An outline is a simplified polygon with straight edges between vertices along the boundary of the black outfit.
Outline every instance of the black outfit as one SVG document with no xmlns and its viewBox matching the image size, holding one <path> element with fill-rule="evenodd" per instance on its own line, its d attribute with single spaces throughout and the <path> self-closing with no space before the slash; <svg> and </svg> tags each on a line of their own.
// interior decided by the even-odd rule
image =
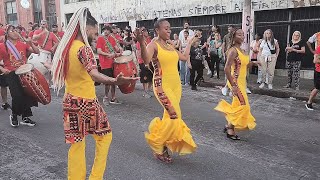
<svg viewBox="0 0 320 180">
<path fill-rule="evenodd" d="M 153 74 L 153 66 L 151 65 L 149 65 L 150 69 L 147 68 L 144 63 L 140 64 L 139 63 L 140 71 L 140 82 L 143 83 L 148 83 L 152 82 Z"/>
<path fill-rule="evenodd" d="M 289 52 L 287 58 L 288 77 L 288 80 L 287 84 L 291 87 L 292 82 L 294 81 L 294 87 L 297 88 L 299 87 L 300 82 L 300 75 L 301 61 L 303 58 L 303 54 L 301 53 L 293 52 Z M 301 40 L 300 42 L 292 44 L 294 43 L 290 42 L 289 46 L 297 50 L 301 50 L 301 48 L 305 46 L 304 45 Z"/>
<path fill-rule="evenodd" d="M 220 68 L 220 62 L 221 60 L 218 53 L 218 49 L 214 48 L 215 50 L 215 52 L 209 52 L 210 54 L 210 61 L 211 59 L 210 65 L 209 67 L 212 73 L 211 77 L 215 76 L 214 75 L 214 72 L 216 69 L 217 73 L 217 77 L 219 80 L 220 76 L 220 72 L 219 74 Z M 215 40 L 213 38 L 212 40 L 212 36 L 210 42 L 213 41 Z M 216 42 L 213 45 L 214 47 Z"/>
<path fill-rule="evenodd" d="M 258 74 L 258 66 L 252 66 L 251 69 L 251 74 L 259 75 Z M 253 62 L 258 60 L 256 59 L 251 59 L 252 62 L 253 60 Z"/>
<path fill-rule="evenodd" d="M 14 71 L 13 71 L 6 75 L 5 75 L 10 91 L 12 99 L 12 114 L 15 115 L 22 115 L 23 119 L 25 117 L 29 117 L 33 115 L 31 109 L 31 107 L 35 106 L 36 107 L 38 106 L 38 102 L 32 97 L 29 96 L 25 93 L 20 81 L 18 75 L 16 75 Z"/>
<path fill-rule="evenodd" d="M 8 87 L 8 84 L 4 75 L 0 75 L 0 87 Z"/>
<path fill-rule="evenodd" d="M 115 78 L 114 77 L 114 75 L 113 68 L 108 68 L 107 69 L 103 69 L 102 68 L 101 73 L 109 77 Z"/>
<path fill-rule="evenodd" d="M 193 88 L 197 86 L 196 85 L 198 82 L 203 76 L 203 69 L 204 67 L 202 63 L 202 51 L 201 47 L 198 47 L 196 48 L 192 46 L 190 50 L 190 60 L 192 67 L 192 69 L 190 69 L 190 83 Z M 197 72 L 197 76 L 195 79 L 195 75 Z"/>
<path fill-rule="evenodd" d="M 216 54 L 210 54 L 210 59 L 211 61 L 210 66 L 211 64 L 210 69 L 212 73 L 211 77 L 213 77 L 215 69 L 217 72 L 217 76 L 218 80 L 220 77 L 219 73 L 220 67 L 219 69 L 220 65 L 220 59 L 218 55 Z"/>
<path fill-rule="evenodd" d="M 314 85 L 317 90 L 320 90 L 320 72 L 314 71 Z"/>
</svg>

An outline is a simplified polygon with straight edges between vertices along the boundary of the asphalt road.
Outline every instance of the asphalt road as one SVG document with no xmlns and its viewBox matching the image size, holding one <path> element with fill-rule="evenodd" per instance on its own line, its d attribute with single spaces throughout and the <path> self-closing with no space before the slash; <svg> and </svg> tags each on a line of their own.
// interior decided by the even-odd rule
<svg viewBox="0 0 320 180">
<path fill-rule="evenodd" d="M 249 95 L 253 115 L 256 117 L 257 126 L 254 131 L 238 133 L 243 141 L 236 142 L 228 140 L 222 132 L 225 122 L 224 117 L 213 109 L 221 98 L 231 99 L 222 96 L 219 89 L 207 88 L 202 88 L 197 92 L 191 91 L 188 87 L 184 87 L 181 105 L 183 113 L 183 118 L 192 131 L 193 136 L 198 146 L 197 153 L 185 156 L 174 156 L 174 163 L 169 165 L 159 162 L 153 158 L 152 153 L 145 141 L 144 134 L 148 127 L 149 122 L 156 116 L 161 116 L 163 111 L 155 98 L 149 99 L 142 97 L 141 84 L 133 94 L 125 95 L 118 93 L 119 99 L 123 101 L 123 105 L 114 105 L 105 107 L 113 130 L 113 142 L 110 149 L 105 179 L 137 180 L 141 179 L 170 180 L 191 179 L 195 180 L 214 179 L 230 179 L 245 180 L 258 179 L 269 180 L 286 179 L 290 180 L 301 179 L 320 179 L 320 106 L 316 105 L 316 110 L 312 112 L 305 109 L 303 102 L 257 95 Z M 8 117 L 9 111 L 0 111 L 0 179 L 35 180 L 33 179 L 50 180 L 66 179 L 67 169 L 67 154 L 69 146 L 64 141 L 61 107 L 62 95 L 58 97 L 53 94 L 53 99 L 51 104 L 34 108 L 34 119 L 38 124 L 34 127 L 21 126 L 17 128 L 10 127 Z M 94 156 L 94 142 L 90 135 L 87 139 L 87 168 L 88 174 L 92 165 Z M 101 86 L 97 90 L 98 97 L 102 98 L 103 90 Z"/>
</svg>

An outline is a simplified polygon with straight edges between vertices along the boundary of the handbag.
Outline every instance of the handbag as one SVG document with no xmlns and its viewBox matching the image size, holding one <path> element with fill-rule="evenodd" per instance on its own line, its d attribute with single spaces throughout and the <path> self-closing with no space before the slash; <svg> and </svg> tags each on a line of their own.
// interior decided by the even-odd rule
<svg viewBox="0 0 320 180">
<path fill-rule="evenodd" d="M 266 42 L 269 49 L 271 53 L 272 54 L 276 54 L 276 50 L 275 49 L 273 50 L 272 51 L 268 43 L 269 42 Z"/>
</svg>

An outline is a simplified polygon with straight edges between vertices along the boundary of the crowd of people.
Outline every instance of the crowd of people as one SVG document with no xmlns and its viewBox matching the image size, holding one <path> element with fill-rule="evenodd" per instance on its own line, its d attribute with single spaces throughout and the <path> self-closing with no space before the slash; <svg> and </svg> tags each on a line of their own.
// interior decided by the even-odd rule
<svg viewBox="0 0 320 180">
<path fill-rule="evenodd" d="M 154 25 L 155 37 L 151 38 L 147 29 L 143 27 L 133 30 L 128 25 L 123 31 L 116 25 L 105 24 L 100 35 L 98 35 L 98 23 L 87 8 L 80 8 L 73 16 L 65 32 L 58 31 L 58 25 L 52 25 L 50 32 L 47 21 L 43 20 L 40 25 L 31 23 L 27 29 L 20 26 L 16 27 L 11 25 L 1 26 L 0 31 L 0 60 L 2 60 L 0 81 L 3 104 L 2 109 L 11 109 L 10 122 L 11 126 L 16 127 L 21 125 L 35 126 L 37 122 L 31 121 L 32 113 L 31 107 L 39 105 L 34 99 L 25 93 L 18 76 L 15 72 L 19 67 L 32 60 L 30 57 L 41 57 L 38 67 L 42 66 L 46 68 L 42 72 L 54 89 L 58 91 L 65 86 L 65 94 L 63 100 L 63 124 L 65 136 L 65 142 L 71 144 L 68 156 L 68 179 L 85 179 L 86 175 L 85 148 L 85 136 L 92 133 L 97 145 L 95 159 L 90 178 L 95 179 L 102 179 L 105 170 L 108 153 L 112 138 L 112 131 L 105 110 L 97 101 L 95 85 L 101 84 L 105 85 L 104 105 L 121 104 L 116 95 L 116 86 L 138 81 L 139 77 L 125 77 L 121 74 L 114 76 L 114 63 L 117 58 L 123 56 L 130 56 L 139 70 L 140 81 L 143 85 L 143 97 L 148 98 L 155 96 L 164 110 L 163 118 L 156 117 L 152 120 L 149 127 L 149 131 L 145 133 L 146 140 L 153 152 L 155 158 L 166 163 L 172 163 L 171 152 L 182 155 L 194 152 L 197 147 L 192 137 L 190 130 L 183 120 L 180 105 L 182 86 L 191 86 L 191 90 L 197 90 L 197 84 L 203 80 L 204 68 L 210 77 L 220 79 L 221 63 L 224 64 L 225 81 L 226 85 L 222 89 L 222 94 L 227 95 L 229 89 L 233 97 L 231 104 L 223 100 L 214 108 L 225 115 L 227 123 L 224 128 L 227 138 L 234 140 L 241 140 L 236 134 L 236 130 L 254 129 L 256 125 L 255 120 L 251 113 L 247 93 L 250 93 L 247 87 L 247 80 L 248 68 L 258 75 L 257 83 L 263 88 L 267 85 L 269 89 L 273 89 L 273 80 L 275 67 L 280 50 L 278 41 L 274 37 L 272 30 L 267 29 L 262 38 L 258 33 L 250 45 L 250 52 L 245 52 L 242 47 L 244 40 L 244 31 L 229 25 L 227 35 L 222 38 L 220 28 L 214 25 L 206 38 L 202 29 L 191 30 L 189 23 L 185 23 L 182 31 L 171 38 L 171 25 L 166 19 L 156 19 Z M 286 88 L 299 89 L 299 73 L 301 66 L 301 59 L 306 50 L 299 31 L 293 33 L 292 40 L 285 49 L 288 54 L 288 83 Z M 320 88 L 320 32 L 308 39 L 307 45 L 314 54 L 315 72 L 315 87 L 306 106 L 307 110 L 313 110 L 312 103 Z M 12 97 L 12 105 L 8 105 L 7 86 Z M 22 116 L 22 121 L 18 121 L 18 116 Z M 315 42 L 315 49 L 310 45 Z"/>
<path fill-rule="evenodd" d="M 199 32 L 202 35 L 200 41 L 196 43 L 190 54 L 190 63 L 180 61 L 178 66 L 182 85 L 190 85 L 192 90 L 197 90 L 197 84 L 202 80 L 203 82 L 203 69 L 206 69 L 207 73 L 211 78 L 215 77 L 220 80 L 220 74 L 222 69 L 221 64 L 225 65 L 227 61 L 227 52 L 232 43 L 230 40 L 231 33 L 236 28 L 232 25 L 228 26 L 228 33 L 222 37 L 219 26 L 213 25 L 206 38 L 202 33 L 202 29 L 197 29 L 193 32 L 189 27 L 189 23 L 185 23 L 184 28 L 178 35 L 174 33 L 173 43 L 176 49 L 183 52 L 185 47 L 185 43 L 195 32 Z M 271 29 L 267 29 L 262 35 L 258 33 L 255 35 L 254 39 L 250 44 L 250 52 L 246 52 L 250 54 L 250 61 L 259 63 L 260 64 L 248 67 L 248 72 L 258 75 L 256 81 L 261 89 L 266 87 L 266 84 L 268 89 L 273 89 L 273 82 L 276 65 L 280 51 L 279 44 Z M 295 31 L 292 35 L 291 39 L 284 50 L 286 52 L 287 58 L 288 79 L 287 84 L 284 88 L 291 88 L 298 91 L 300 88 L 300 78 L 301 62 L 306 52 L 306 45 L 312 54 L 317 54 L 316 48 L 320 46 L 320 33 L 316 33 L 305 42 L 303 42 L 301 32 Z M 315 88 L 312 92 L 306 106 L 307 110 L 313 110 L 312 102 L 319 90 L 319 65 L 315 62 L 315 69 L 314 82 Z M 229 88 L 227 84 L 227 76 L 225 76 L 226 85 L 221 90 L 224 96 L 228 95 Z M 251 94 L 250 88 L 246 88 L 246 93 Z M 197 72 L 197 76 L 195 79 L 195 72 Z M 230 90 L 230 95 L 233 95 Z"/>
</svg>

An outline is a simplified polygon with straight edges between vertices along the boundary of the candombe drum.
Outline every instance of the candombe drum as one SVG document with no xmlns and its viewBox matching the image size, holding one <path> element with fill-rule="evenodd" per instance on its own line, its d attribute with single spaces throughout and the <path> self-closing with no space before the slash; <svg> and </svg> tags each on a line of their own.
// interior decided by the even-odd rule
<svg viewBox="0 0 320 180">
<path fill-rule="evenodd" d="M 14 73 L 18 75 L 25 92 L 25 93 L 34 98 L 40 103 L 44 105 L 49 104 L 51 101 L 51 95 L 50 91 L 49 86 L 44 76 L 31 64 L 25 64 L 21 66 Z"/>
<path fill-rule="evenodd" d="M 116 58 L 115 57 L 114 66 L 114 77 L 116 77 L 121 73 L 122 73 L 124 77 L 137 77 L 137 70 L 135 64 L 134 64 L 132 55 L 131 51 L 124 51 L 120 57 Z M 136 82 L 134 81 L 128 84 L 120 85 L 119 84 L 119 88 L 122 93 L 127 94 L 131 93 L 134 91 Z"/>
<path fill-rule="evenodd" d="M 44 75 L 50 72 L 49 71 L 49 70 L 42 64 L 48 60 L 46 59 L 50 59 L 52 58 L 48 56 L 51 56 L 51 53 L 47 51 L 41 49 L 40 52 L 40 54 L 36 54 L 32 53 L 29 57 L 27 62 L 33 65 L 35 69 L 36 68 L 39 71 Z"/>
</svg>

